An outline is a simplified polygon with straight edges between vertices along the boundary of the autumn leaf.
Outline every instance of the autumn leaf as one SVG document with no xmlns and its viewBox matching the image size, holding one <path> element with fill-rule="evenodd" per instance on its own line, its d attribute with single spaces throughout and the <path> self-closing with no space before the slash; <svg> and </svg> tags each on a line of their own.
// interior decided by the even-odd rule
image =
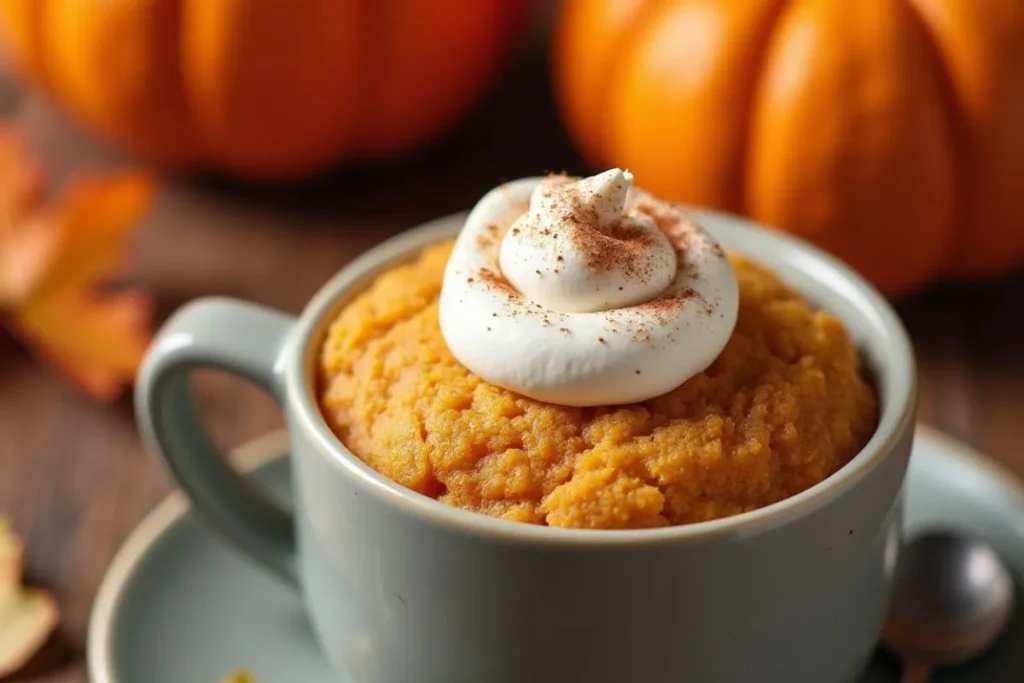
<svg viewBox="0 0 1024 683">
<path fill-rule="evenodd" d="M 16 537 L 5 519 L 0 517 L 0 679 L 21 669 L 45 643 L 59 620 L 59 612 L 55 601 L 51 595 L 41 590 L 22 586 L 23 550 L 20 540 Z"/>
<path fill-rule="evenodd" d="M 70 182 L 53 202 L 45 205 L 41 197 L 45 182 L 39 166 L 30 158 L 15 129 L 0 125 L 0 311 L 8 328 L 38 356 L 63 371 L 97 399 L 115 399 L 126 384 L 130 384 L 151 338 L 151 299 L 137 291 L 111 291 L 124 262 L 124 244 L 154 200 L 155 187 L 147 176 L 131 172 L 86 174 Z"/>
<path fill-rule="evenodd" d="M 23 300 L 32 284 L 40 275 L 51 250 L 54 234 L 52 230 L 43 229 L 24 219 L 40 201 L 44 180 L 40 167 L 27 156 L 18 136 L 10 127 L 0 124 L 0 308 L 9 309 Z"/>
</svg>

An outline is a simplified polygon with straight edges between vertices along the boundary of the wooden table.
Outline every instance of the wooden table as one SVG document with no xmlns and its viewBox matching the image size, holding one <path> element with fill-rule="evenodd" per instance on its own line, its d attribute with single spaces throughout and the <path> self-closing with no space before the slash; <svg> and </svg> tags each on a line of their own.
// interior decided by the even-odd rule
<svg viewBox="0 0 1024 683">
<path fill-rule="evenodd" d="M 188 299 L 205 294 L 235 295 L 296 312 L 329 275 L 372 244 L 424 220 L 468 208 L 484 191 L 503 180 L 550 170 L 585 171 L 560 131 L 544 78 L 543 56 L 537 54 L 518 67 L 455 134 L 399 167 L 348 169 L 285 191 L 246 188 L 216 180 L 169 179 L 157 208 L 140 233 L 136 275 L 157 293 L 165 314 Z M 64 611 L 59 635 L 21 680 L 85 682 L 83 655 L 87 620 L 94 594 L 111 558 L 128 533 L 169 490 L 169 483 L 155 462 L 141 452 L 128 399 L 110 407 L 88 401 L 47 370 L 36 365 L 10 340 L 0 336 L 0 512 L 9 513 L 28 544 L 29 577 L 54 591 Z M 1018 277 L 979 287 L 942 288 L 899 306 L 920 353 L 921 418 L 976 446 L 1024 476 L 1024 450 L 1020 446 L 1024 408 L 1024 280 Z M 88 164 L 117 164 L 121 160 L 70 124 L 37 95 L 21 95 L 0 77 L 0 101 L 26 125 L 36 148 L 60 175 Z M 212 374 L 198 381 L 199 398 L 211 429 L 223 444 L 236 444 L 282 423 L 270 400 L 235 380 Z"/>
</svg>

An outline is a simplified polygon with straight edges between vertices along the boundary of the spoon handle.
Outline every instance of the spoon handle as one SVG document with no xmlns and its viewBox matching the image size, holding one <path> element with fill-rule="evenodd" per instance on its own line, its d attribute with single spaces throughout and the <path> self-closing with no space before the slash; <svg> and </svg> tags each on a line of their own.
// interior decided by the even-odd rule
<svg viewBox="0 0 1024 683">
<path fill-rule="evenodd" d="M 912 661 L 905 661 L 904 666 L 901 683 L 928 683 L 931 677 L 932 670 L 932 666 L 928 663 Z"/>
</svg>

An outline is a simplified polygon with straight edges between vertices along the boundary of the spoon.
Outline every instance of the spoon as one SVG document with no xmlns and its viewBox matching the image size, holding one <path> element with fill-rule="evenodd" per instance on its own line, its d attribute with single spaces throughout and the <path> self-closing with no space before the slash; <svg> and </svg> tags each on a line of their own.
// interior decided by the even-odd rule
<svg viewBox="0 0 1024 683">
<path fill-rule="evenodd" d="M 1014 597 L 1013 581 L 1006 566 L 990 546 L 978 539 L 947 532 L 938 532 L 920 536 L 902 548 L 895 572 L 891 604 L 882 637 L 883 644 L 902 659 L 904 664 L 903 683 L 927 683 L 934 668 L 963 662 L 985 651 L 1005 627 L 1012 612 Z"/>
</svg>

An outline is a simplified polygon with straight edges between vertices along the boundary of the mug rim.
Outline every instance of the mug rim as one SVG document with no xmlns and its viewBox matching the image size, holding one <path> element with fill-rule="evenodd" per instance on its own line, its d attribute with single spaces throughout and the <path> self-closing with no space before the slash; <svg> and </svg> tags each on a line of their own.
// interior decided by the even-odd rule
<svg viewBox="0 0 1024 683">
<path fill-rule="evenodd" d="M 360 255 L 341 268 L 309 301 L 297 322 L 285 354 L 284 376 L 286 405 L 291 428 L 303 431 L 316 446 L 320 456 L 328 459 L 365 494 L 373 495 L 381 502 L 438 525 L 507 542 L 621 548 L 696 542 L 724 536 L 759 534 L 808 516 L 857 486 L 867 475 L 893 454 L 907 430 L 913 430 L 916 395 L 916 370 L 912 346 L 902 321 L 884 296 L 846 263 L 804 240 L 728 213 L 701 208 L 684 207 L 699 223 L 720 222 L 735 228 L 752 230 L 752 241 L 762 242 L 762 250 L 779 249 L 791 256 L 784 269 L 807 273 L 812 267 L 836 279 L 828 288 L 832 296 L 848 301 L 871 322 L 871 333 L 864 343 L 890 358 L 889 374 L 895 388 L 882 402 L 877 426 L 866 444 L 842 467 L 818 483 L 794 495 L 756 509 L 723 518 L 666 527 L 621 530 L 560 528 L 512 521 L 454 507 L 407 488 L 376 471 L 348 449 L 326 423 L 316 396 L 315 365 L 319 345 L 334 314 L 386 269 L 408 261 L 426 246 L 457 236 L 468 211 L 443 216 L 397 234 Z M 725 245 L 730 249 L 758 260 L 758 254 L 741 246 Z M 773 268 L 785 280 L 785 273 L 776 264 Z M 881 399 L 882 389 L 876 381 L 875 389 Z"/>
</svg>

